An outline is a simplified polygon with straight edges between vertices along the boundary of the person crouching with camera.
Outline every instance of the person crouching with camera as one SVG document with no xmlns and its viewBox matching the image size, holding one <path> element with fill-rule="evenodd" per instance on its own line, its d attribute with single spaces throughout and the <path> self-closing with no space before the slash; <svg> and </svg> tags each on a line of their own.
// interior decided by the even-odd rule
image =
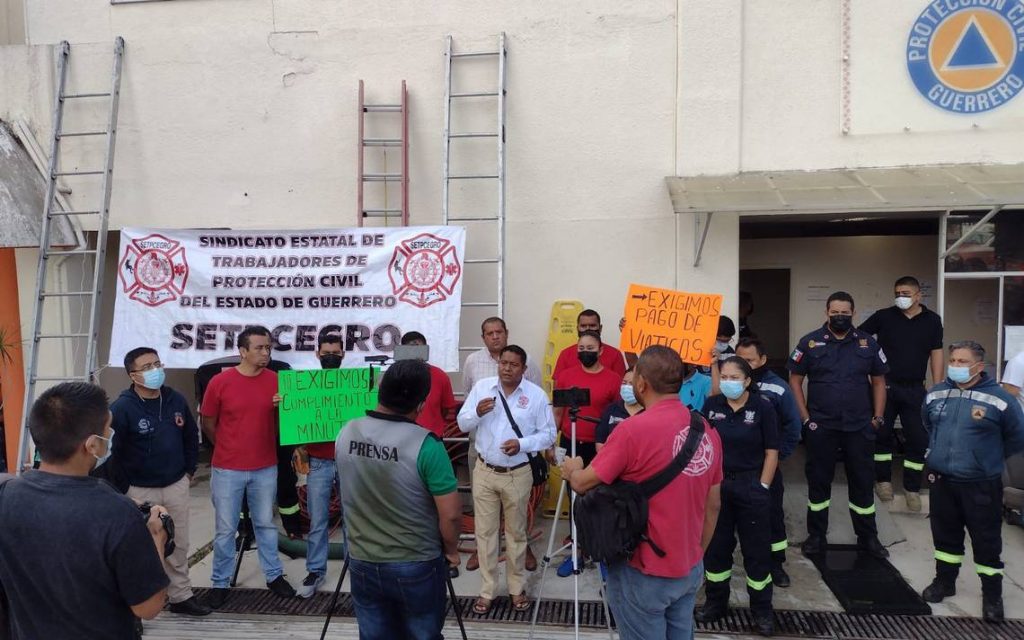
<svg viewBox="0 0 1024 640">
<path fill-rule="evenodd" d="M 59 384 L 43 392 L 33 405 L 29 417 L 30 432 L 42 462 L 39 468 L 0 485 L 0 585 L 6 595 L 12 638 L 81 638 L 122 640 L 135 637 L 135 617 L 152 620 L 164 607 L 169 582 L 161 561 L 168 538 L 161 517 L 167 513 L 163 507 L 153 506 L 146 520 L 137 505 L 102 480 L 88 476 L 92 469 L 108 460 L 114 435 L 106 393 L 98 386 L 81 382 Z"/>
</svg>

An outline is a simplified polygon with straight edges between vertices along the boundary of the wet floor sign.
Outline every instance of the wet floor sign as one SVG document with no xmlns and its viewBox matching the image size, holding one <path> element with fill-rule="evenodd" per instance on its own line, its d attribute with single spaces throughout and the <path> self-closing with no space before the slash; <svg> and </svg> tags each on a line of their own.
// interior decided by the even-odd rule
<svg viewBox="0 0 1024 640">
<path fill-rule="evenodd" d="M 546 343 L 542 367 L 542 375 L 543 387 L 550 397 L 553 386 L 552 374 L 559 355 L 563 349 L 576 343 L 578 339 L 577 330 L 577 317 L 584 309 L 583 302 L 576 300 L 558 300 L 553 303 L 550 317 L 548 338 Z M 542 504 L 542 514 L 550 519 L 554 515 L 562 478 L 558 466 L 551 466 L 547 488 Z M 561 517 L 568 517 L 568 500 L 564 500 Z"/>
</svg>

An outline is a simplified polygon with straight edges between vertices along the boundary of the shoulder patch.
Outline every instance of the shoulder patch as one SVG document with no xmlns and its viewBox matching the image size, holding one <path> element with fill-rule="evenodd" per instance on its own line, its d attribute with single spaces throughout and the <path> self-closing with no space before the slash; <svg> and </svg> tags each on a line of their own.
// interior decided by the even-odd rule
<svg viewBox="0 0 1024 640">
<path fill-rule="evenodd" d="M 803 356 L 803 352 L 799 349 L 794 349 L 790 357 L 790 359 L 797 363 L 801 361 Z"/>
<path fill-rule="evenodd" d="M 883 349 L 880 347 L 878 351 L 878 356 L 880 360 L 883 364 L 887 364 L 887 358 L 885 354 Z"/>
</svg>

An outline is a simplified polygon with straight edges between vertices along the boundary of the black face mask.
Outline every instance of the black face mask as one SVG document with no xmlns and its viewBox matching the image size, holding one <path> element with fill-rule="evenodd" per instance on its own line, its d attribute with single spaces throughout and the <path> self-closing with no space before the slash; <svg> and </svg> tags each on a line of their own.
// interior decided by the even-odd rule
<svg viewBox="0 0 1024 640">
<path fill-rule="evenodd" d="M 767 366 L 763 366 L 756 369 L 753 369 L 751 377 L 755 383 L 760 383 L 764 376 L 767 371 Z"/>
<path fill-rule="evenodd" d="M 588 351 L 577 351 L 578 359 L 584 367 L 592 367 L 597 363 L 599 355 L 598 352 Z"/>
<path fill-rule="evenodd" d="M 837 333 L 844 333 L 850 330 L 852 326 L 852 316 L 846 315 L 829 316 L 829 325 L 832 330 Z"/>
<path fill-rule="evenodd" d="M 319 358 L 322 369 L 340 369 L 343 358 L 340 354 L 329 353 L 323 355 Z"/>
</svg>

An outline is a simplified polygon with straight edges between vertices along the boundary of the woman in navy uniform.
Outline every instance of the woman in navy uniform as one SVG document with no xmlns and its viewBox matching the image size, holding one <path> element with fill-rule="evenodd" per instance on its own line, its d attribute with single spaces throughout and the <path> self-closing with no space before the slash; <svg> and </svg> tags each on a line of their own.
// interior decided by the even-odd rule
<svg viewBox="0 0 1024 640">
<path fill-rule="evenodd" d="M 713 536 L 704 557 L 707 600 L 696 616 L 702 623 L 718 620 L 727 613 L 734 550 L 738 533 L 747 579 L 747 589 L 756 627 L 762 635 L 769 636 L 773 634 L 770 521 L 770 488 L 778 463 L 779 438 L 778 419 L 772 404 L 757 392 L 750 365 L 741 358 L 732 356 L 720 362 L 720 395 L 709 396 L 702 412 L 721 437 L 724 455 L 721 510 Z"/>
</svg>

